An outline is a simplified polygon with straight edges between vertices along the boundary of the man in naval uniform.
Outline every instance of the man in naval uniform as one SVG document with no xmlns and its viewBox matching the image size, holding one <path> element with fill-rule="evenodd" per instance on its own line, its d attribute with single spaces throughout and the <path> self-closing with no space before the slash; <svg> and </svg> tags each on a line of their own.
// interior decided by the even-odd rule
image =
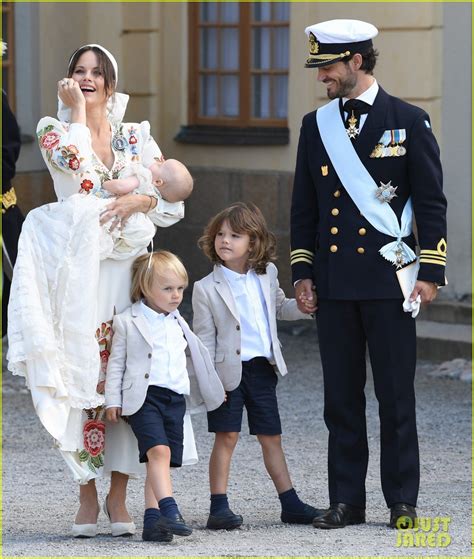
<svg viewBox="0 0 474 559">
<path fill-rule="evenodd" d="M 423 110 L 390 95 L 379 86 L 373 75 L 377 54 L 371 41 L 379 33 L 373 25 L 354 20 L 333 20 L 307 27 L 310 50 L 305 67 L 318 69 L 318 80 L 326 86 L 329 103 L 303 117 L 298 149 L 291 212 L 291 261 L 295 294 L 300 309 L 316 316 L 324 379 L 324 417 L 329 432 L 328 469 L 330 508 L 312 522 L 316 528 L 337 528 L 365 522 L 365 483 L 368 461 L 364 387 L 366 380 L 366 351 L 368 347 L 380 417 L 381 485 L 390 514 L 390 527 L 409 527 L 415 518 L 419 481 L 419 456 L 416 426 L 414 384 L 416 349 L 415 317 L 420 303 L 428 303 L 436 297 L 438 287 L 445 284 L 446 244 L 446 200 L 442 191 L 442 173 L 438 146 L 432 131 L 429 117 Z M 412 232 L 413 213 L 416 221 L 417 239 Z M 419 259 L 414 253 L 416 242 L 419 246 Z M 399 280 L 396 271 L 408 274 Z"/>
</svg>

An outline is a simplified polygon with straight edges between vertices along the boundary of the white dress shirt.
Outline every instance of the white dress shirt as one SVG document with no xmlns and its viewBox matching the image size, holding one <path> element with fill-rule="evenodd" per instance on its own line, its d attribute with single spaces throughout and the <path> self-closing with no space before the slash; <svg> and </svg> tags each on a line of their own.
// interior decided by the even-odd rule
<svg viewBox="0 0 474 559">
<path fill-rule="evenodd" d="M 233 271 L 222 265 L 224 273 L 234 297 L 240 318 L 241 338 L 241 361 L 247 361 L 258 356 L 262 356 L 271 359 L 273 358 L 271 336 L 268 318 L 268 312 L 261 286 L 256 273 L 251 269 L 245 274 L 240 274 Z"/>
<path fill-rule="evenodd" d="M 190 384 L 186 364 L 186 358 L 185 351 L 187 343 L 177 319 L 172 312 L 167 315 L 155 311 L 149 307 L 142 301 L 141 304 L 143 313 L 149 323 L 153 340 L 153 344 L 149 385 L 154 385 L 167 388 L 179 394 L 190 394 Z"/>
<path fill-rule="evenodd" d="M 362 101 L 372 106 L 378 93 L 379 87 L 377 82 L 375 78 L 373 84 L 359 96 L 355 98 Z M 360 119 L 359 130 L 361 130 L 367 118 L 368 114 L 361 114 Z M 341 99 L 343 104 L 350 99 L 345 97 Z M 347 119 L 348 112 L 344 111 L 345 119 Z"/>
</svg>

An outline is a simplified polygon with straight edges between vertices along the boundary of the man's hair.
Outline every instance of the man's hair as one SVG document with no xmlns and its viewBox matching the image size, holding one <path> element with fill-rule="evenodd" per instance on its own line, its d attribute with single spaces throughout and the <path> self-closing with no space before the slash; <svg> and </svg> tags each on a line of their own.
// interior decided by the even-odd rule
<svg viewBox="0 0 474 559">
<path fill-rule="evenodd" d="M 104 87 L 106 95 L 109 96 L 115 92 L 116 82 L 116 77 L 114 68 L 108 56 L 99 48 L 94 46 L 87 45 L 74 52 L 70 61 L 68 68 L 67 77 L 72 77 L 79 60 L 83 53 L 90 51 L 94 52 L 97 58 L 99 68 L 104 78 Z"/>
<path fill-rule="evenodd" d="M 187 272 L 181 260 L 171 252 L 162 250 L 151 253 L 147 253 L 142 255 L 135 259 L 132 266 L 132 275 L 131 298 L 133 302 L 139 301 L 149 295 L 152 288 L 153 278 L 156 276 L 165 277 L 170 274 L 174 274 L 180 278 L 187 287 L 189 281 Z"/>
<path fill-rule="evenodd" d="M 215 239 L 225 221 L 233 231 L 239 234 L 248 234 L 250 238 L 250 250 L 248 260 L 248 266 L 258 274 L 265 274 L 266 266 L 270 261 L 276 260 L 276 238 L 268 229 L 265 219 L 259 208 L 253 204 L 238 202 L 220 212 L 210 220 L 205 229 L 203 236 L 197 241 L 199 246 L 212 263 L 219 264 L 223 263 L 217 254 L 215 248 Z"/>
<path fill-rule="evenodd" d="M 360 69 L 367 74 L 373 75 L 373 71 L 376 64 L 377 56 L 378 58 L 379 53 L 374 47 L 370 47 L 370 48 L 365 54 L 359 53 L 362 57 L 362 63 Z M 350 56 L 343 59 L 343 62 L 347 64 L 353 57 L 355 53 Z"/>
</svg>

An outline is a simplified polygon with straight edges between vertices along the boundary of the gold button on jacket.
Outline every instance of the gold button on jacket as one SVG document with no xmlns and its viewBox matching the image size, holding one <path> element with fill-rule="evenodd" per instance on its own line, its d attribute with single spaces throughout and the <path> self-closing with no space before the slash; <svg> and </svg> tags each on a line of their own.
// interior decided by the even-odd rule
<svg viewBox="0 0 474 559">
<path fill-rule="evenodd" d="M 357 251 L 359 254 L 363 254 L 365 253 L 365 249 L 363 247 L 359 247 L 358 249 L 357 247 Z"/>
<path fill-rule="evenodd" d="M 334 216 L 340 215 L 339 214 L 339 210 L 338 208 L 334 208 L 331 210 L 331 214 Z"/>
<path fill-rule="evenodd" d="M 331 245 L 330 247 L 330 251 L 334 253 L 337 252 L 338 248 L 337 245 Z"/>
<path fill-rule="evenodd" d="M 333 196 L 337 198 L 340 197 L 341 194 L 340 190 L 336 190 L 333 194 Z"/>
<path fill-rule="evenodd" d="M 358 231 L 359 235 L 363 236 L 366 235 L 367 232 L 365 228 L 360 228 Z"/>
<path fill-rule="evenodd" d="M 338 234 L 338 228 L 336 227 L 331 227 L 330 232 L 332 232 L 330 233 L 334 235 Z"/>
</svg>

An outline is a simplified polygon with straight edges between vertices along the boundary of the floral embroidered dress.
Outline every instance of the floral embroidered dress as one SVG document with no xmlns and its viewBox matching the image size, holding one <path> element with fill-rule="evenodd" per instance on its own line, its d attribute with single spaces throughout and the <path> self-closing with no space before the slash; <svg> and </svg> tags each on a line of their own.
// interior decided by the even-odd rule
<svg viewBox="0 0 474 559">
<path fill-rule="evenodd" d="M 114 314 L 122 312 L 130 304 L 131 268 L 135 255 L 118 260 L 110 258 L 100 260 L 100 229 L 98 225 L 100 208 L 95 197 L 85 195 L 90 191 L 99 189 L 103 181 L 118 177 L 125 168 L 141 163 L 147 167 L 162 153 L 151 136 L 149 122 L 111 124 L 114 162 L 110 171 L 93 152 L 89 128 L 82 124 L 69 124 L 46 116 L 38 123 L 37 131 L 40 148 L 53 180 L 58 202 L 40 207 L 29 212 L 20 240 L 9 308 L 9 334 L 8 367 L 13 373 L 24 376 L 31 393 L 37 414 L 79 482 L 84 483 L 107 472 L 116 471 L 133 476 L 144 471 L 143 465 L 139 464 L 137 442 L 129 426 L 125 421 L 104 424 L 103 396 L 96 393 L 97 382 L 104 379 L 113 334 L 111 326 Z M 146 215 L 158 226 L 168 227 L 184 217 L 184 203 L 166 203 L 157 192 L 158 205 Z M 188 415 L 185 421 L 185 454 L 190 464 L 197 460 L 190 420 Z"/>
</svg>

